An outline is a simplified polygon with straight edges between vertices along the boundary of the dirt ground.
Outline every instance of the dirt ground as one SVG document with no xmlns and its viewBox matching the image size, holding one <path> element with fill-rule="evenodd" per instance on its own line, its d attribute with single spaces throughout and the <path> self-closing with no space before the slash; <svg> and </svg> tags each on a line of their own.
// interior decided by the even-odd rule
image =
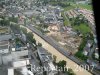
<svg viewBox="0 0 100 75">
<path fill-rule="evenodd" d="M 48 34 L 46 35 L 51 37 L 55 40 L 66 50 L 70 52 L 72 52 L 72 54 L 75 54 L 78 50 L 78 48 L 81 42 L 81 38 L 78 36 L 74 36 L 76 37 L 71 36 L 66 32 L 62 33 L 58 31 L 60 31 L 58 27 L 56 26 L 51 26 L 47 29 L 51 32 L 47 33 Z"/>
</svg>

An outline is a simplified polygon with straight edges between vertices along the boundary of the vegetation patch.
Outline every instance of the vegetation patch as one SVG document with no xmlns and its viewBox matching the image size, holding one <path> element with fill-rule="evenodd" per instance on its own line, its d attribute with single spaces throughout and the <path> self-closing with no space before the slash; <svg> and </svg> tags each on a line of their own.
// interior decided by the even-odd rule
<svg viewBox="0 0 100 75">
<path fill-rule="evenodd" d="M 79 31 L 83 34 L 87 34 L 87 33 L 91 32 L 91 30 L 89 26 L 84 23 L 81 23 L 83 24 L 73 26 L 74 29 Z"/>
</svg>

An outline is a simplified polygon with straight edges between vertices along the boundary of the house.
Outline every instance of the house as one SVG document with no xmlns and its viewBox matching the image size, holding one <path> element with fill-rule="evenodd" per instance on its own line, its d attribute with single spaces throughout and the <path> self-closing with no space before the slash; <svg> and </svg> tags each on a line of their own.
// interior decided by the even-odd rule
<svg viewBox="0 0 100 75">
<path fill-rule="evenodd" d="M 93 46 L 93 41 L 92 40 L 88 40 L 86 46 L 85 45 L 83 53 L 86 57 L 88 55 L 91 50 L 92 44 Z"/>
<path fill-rule="evenodd" d="M 59 21 L 63 21 L 64 20 L 63 17 L 57 16 L 57 18 Z"/>
<path fill-rule="evenodd" d="M 88 47 L 91 47 L 93 45 L 93 41 L 92 40 L 88 40 L 87 43 Z"/>
<path fill-rule="evenodd" d="M 90 51 L 90 47 L 86 46 L 85 45 L 83 53 L 86 57 L 88 55 Z"/>
<path fill-rule="evenodd" d="M 44 22 L 48 24 L 55 24 L 55 19 L 53 14 L 51 13 L 46 14 L 48 13 L 45 14 L 45 18 Z"/>
<path fill-rule="evenodd" d="M 26 41 L 26 36 L 23 32 L 21 36 L 21 37 L 23 41 Z"/>
<path fill-rule="evenodd" d="M 96 47 L 95 52 L 94 54 L 96 59 L 99 59 L 99 55 L 98 48 L 97 49 Z"/>
<path fill-rule="evenodd" d="M 39 20 L 38 20 L 36 20 L 36 24 L 38 24 L 39 26 L 40 22 Z"/>
<path fill-rule="evenodd" d="M 54 11 L 56 15 L 61 16 L 61 12 L 60 8 L 55 8 Z"/>
<path fill-rule="evenodd" d="M 31 17 L 34 13 L 34 11 L 32 10 L 25 10 L 27 11 L 23 11 L 23 14 L 27 16 L 27 17 Z"/>
<path fill-rule="evenodd" d="M 12 38 L 12 35 L 10 34 L 6 34 L 8 35 L 0 35 L 0 41 L 8 40 Z"/>
<path fill-rule="evenodd" d="M 9 48 L 10 46 L 9 41 L 0 41 L 0 54 L 10 53 L 9 52 Z"/>
</svg>

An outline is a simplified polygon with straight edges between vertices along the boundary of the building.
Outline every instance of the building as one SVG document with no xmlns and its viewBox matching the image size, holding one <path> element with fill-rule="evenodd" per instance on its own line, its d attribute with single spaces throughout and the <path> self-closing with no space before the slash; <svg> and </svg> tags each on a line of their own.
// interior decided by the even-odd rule
<svg viewBox="0 0 100 75">
<path fill-rule="evenodd" d="M 46 14 L 48 13 L 45 14 L 45 18 L 44 22 L 48 24 L 55 24 L 55 19 L 53 14 L 51 13 Z"/>
<path fill-rule="evenodd" d="M 26 74 L 27 75 L 33 75 L 33 72 L 32 74 L 31 69 L 29 71 L 28 68 L 31 68 L 31 67 L 32 66 L 28 67 L 30 64 L 30 58 L 28 56 L 28 51 L 27 47 L 22 47 L 20 48 L 19 49 L 19 50 L 14 49 L 16 48 L 12 48 L 12 51 L 8 51 L 11 53 L 4 55 L 3 54 L 1 60 L 2 58 L 2 64 L 5 65 L 7 66 L 5 66 L 8 71 L 8 74 L 6 75 L 16 75 L 14 72 L 16 72 L 13 70 L 17 70 L 20 74 L 17 75 L 22 75 Z"/>
<path fill-rule="evenodd" d="M 44 48 L 40 47 L 37 49 L 39 57 L 43 67 L 45 67 L 44 70 L 45 70 L 47 75 L 55 75 L 57 73 L 56 70 L 56 69 L 53 63 L 52 62 L 52 55 L 45 50 Z"/>
<path fill-rule="evenodd" d="M 88 40 L 86 46 L 84 48 L 83 54 L 86 56 L 90 53 L 92 45 L 93 45 L 93 41 L 92 40 Z"/>
<path fill-rule="evenodd" d="M 55 8 L 54 11 L 56 15 L 61 17 L 61 10 L 58 6 L 58 8 Z"/>
<path fill-rule="evenodd" d="M 1 65 L 6 62 L 3 62 L 3 56 L 5 56 L 5 54 L 8 55 L 10 51 L 10 44 L 9 40 L 12 39 L 12 34 L 11 36 L 9 28 L 5 27 L 0 27 L 0 65 Z M 6 61 L 6 60 L 5 59 L 5 61 Z"/>
<path fill-rule="evenodd" d="M 0 71 L 0 74 L 5 75 L 33 75 L 33 73 L 31 71 L 31 65 L 30 67 L 31 64 L 30 63 L 29 52 L 28 48 L 24 46 L 22 47 L 16 48 L 15 45 L 15 41 L 11 39 L 13 39 L 13 38 L 8 29 L 9 28 L 3 28 L 5 27 L 1 28 L 0 29 L 1 32 L 0 37 L 0 67 L 2 64 L 2 69 L 4 69 Z M 6 72 L 8 73 L 3 73 Z M 29 69 L 30 68 L 30 71 Z"/>
<path fill-rule="evenodd" d="M 94 54 L 96 59 L 99 59 L 99 55 L 98 48 L 97 49 L 96 47 L 95 52 Z"/>
<path fill-rule="evenodd" d="M 26 37 L 26 36 L 23 32 L 22 35 L 23 36 L 21 36 L 24 42 L 25 41 L 27 40 Z"/>
<path fill-rule="evenodd" d="M 75 10 L 70 10 L 65 13 L 67 14 L 69 19 L 74 18 L 76 18 L 79 14 L 80 13 Z"/>
</svg>

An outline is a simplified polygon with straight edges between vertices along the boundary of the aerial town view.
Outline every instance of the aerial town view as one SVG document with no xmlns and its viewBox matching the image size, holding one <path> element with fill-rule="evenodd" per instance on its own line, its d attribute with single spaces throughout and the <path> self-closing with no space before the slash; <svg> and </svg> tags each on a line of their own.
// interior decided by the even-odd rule
<svg viewBox="0 0 100 75">
<path fill-rule="evenodd" d="M 0 75 L 100 75 L 100 68 L 98 48 L 98 44 L 96 32 L 96 27 L 95 23 L 93 10 L 92 5 L 92 0 L 0 0 Z"/>
</svg>

